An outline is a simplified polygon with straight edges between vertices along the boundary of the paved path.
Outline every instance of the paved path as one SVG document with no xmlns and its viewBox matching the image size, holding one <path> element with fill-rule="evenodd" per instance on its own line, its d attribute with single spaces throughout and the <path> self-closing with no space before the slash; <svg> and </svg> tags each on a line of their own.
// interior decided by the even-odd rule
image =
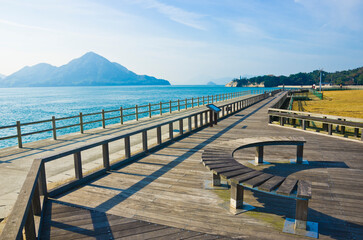
<svg viewBox="0 0 363 240">
<path fill-rule="evenodd" d="M 234 216 L 221 206 L 229 199 L 229 190 L 208 190 L 204 188 L 205 181 L 211 180 L 211 174 L 200 162 L 202 150 L 205 146 L 222 145 L 225 140 L 258 136 L 303 136 L 307 142 L 304 149 L 304 159 L 310 161 L 309 165 L 288 164 L 290 158 L 295 158 L 296 148 L 291 146 L 265 147 L 265 160 L 273 164 L 256 167 L 260 170 L 277 175 L 294 177 L 311 181 L 313 197 L 309 203 L 309 220 L 319 223 L 319 239 L 360 239 L 363 235 L 363 144 L 327 136 L 323 136 L 267 124 L 267 109 L 278 99 L 269 98 L 221 121 L 212 128 L 206 128 L 193 134 L 120 169 L 112 171 L 102 177 L 57 198 L 61 202 L 78 205 L 100 212 L 188 230 L 232 237 L 252 239 L 292 239 L 293 235 L 281 233 L 285 217 L 294 218 L 295 208 L 294 200 L 245 190 L 245 201 L 257 208 L 255 210 Z M 236 153 L 236 158 L 245 164 L 254 158 L 254 149 L 245 149 Z"/>
</svg>

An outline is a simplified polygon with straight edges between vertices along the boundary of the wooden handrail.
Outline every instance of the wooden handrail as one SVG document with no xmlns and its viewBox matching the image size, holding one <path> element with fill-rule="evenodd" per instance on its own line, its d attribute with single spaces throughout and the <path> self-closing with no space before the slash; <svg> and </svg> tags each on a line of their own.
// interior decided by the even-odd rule
<svg viewBox="0 0 363 240">
<path fill-rule="evenodd" d="M 22 239 L 22 231 L 25 226 L 28 232 L 25 232 L 27 238 L 33 238 L 35 232 L 34 218 L 33 214 L 34 210 L 32 205 L 33 197 L 40 197 L 34 195 L 36 187 L 41 186 L 37 184 L 40 171 L 42 167 L 43 163 L 42 159 L 35 159 L 28 173 L 24 183 L 21 189 L 12 211 L 10 215 L 7 219 L 2 233 L 0 239 Z M 35 199 L 36 201 L 40 201 L 39 199 Z M 28 219 L 34 219 L 31 221 Z"/>
</svg>

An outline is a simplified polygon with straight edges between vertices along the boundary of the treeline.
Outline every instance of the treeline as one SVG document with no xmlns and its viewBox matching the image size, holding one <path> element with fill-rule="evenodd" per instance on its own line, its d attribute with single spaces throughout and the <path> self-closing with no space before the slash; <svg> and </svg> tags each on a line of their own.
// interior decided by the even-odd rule
<svg viewBox="0 0 363 240">
<path fill-rule="evenodd" d="M 309 73 L 302 73 L 292 74 L 289 76 L 279 76 L 267 75 L 249 78 L 235 79 L 231 80 L 237 83 L 237 87 L 245 86 L 251 84 L 259 84 L 264 83 L 265 87 L 275 87 L 279 85 L 308 85 L 319 84 L 320 74 L 319 69 Z M 343 71 L 331 73 L 322 71 L 322 83 L 336 85 L 363 85 L 363 67 L 362 67 L 351 70 Z"/>
</svg>

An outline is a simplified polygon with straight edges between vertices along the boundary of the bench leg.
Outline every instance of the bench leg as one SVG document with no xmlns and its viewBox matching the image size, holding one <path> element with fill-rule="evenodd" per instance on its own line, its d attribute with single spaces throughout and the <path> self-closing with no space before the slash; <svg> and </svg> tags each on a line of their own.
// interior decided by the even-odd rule
<svg viewBox="0 0 363 240">
<path fill-rule="evenodd" d="M 231 194 L 230 203 L 230 207 L 234 209 L 238 209 L 243 208 L 243 195 L 244 187 L 240 185 L 233 182 L 231 182 L 231 190 L 230 188 Z"/>
<path fill-rule="evenodd" d="M 294 228 L 297 229 L 306 229 L 307 220 L 308 210 L 308 200 L 296 200 L 296 209 L 295 224 Z"/>
<path fill-rule="evenodd" d="M 305 146 L 301 145 L 298 145 L 297 148 L 297 154 L 296 163 L 298 164 L 302 164 L 303 158 L 303 147 Z"/>
<path fill-rule="evenodd" d="M 212 180 L 213 186 L 221 186 L 221 182 L 220 175 L 218 174 L 213 173 L 213 182 Z"/>
<path fill-rule="evenodd" d="M 255 156 L 255 163 L 256 165 L 264 163 L 263 162 L 263 146 L 258 146 L 256 147 Z"/>
</svg>

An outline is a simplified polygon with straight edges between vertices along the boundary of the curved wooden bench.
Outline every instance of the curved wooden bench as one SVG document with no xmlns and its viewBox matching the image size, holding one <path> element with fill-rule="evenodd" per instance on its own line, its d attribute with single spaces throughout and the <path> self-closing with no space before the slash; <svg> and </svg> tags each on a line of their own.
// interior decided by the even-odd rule
<svg viewBox="0 0 363 240">
<path fill-rule="evenodd" d="M 260 149 L 267 145 L 297 145 L 298 159 L 300 150 L 302 159 L 302 149 L 299 149 L 305 143 L 305 139 L 293 137 L 263 137 L 261 138 L 250 138 L 227 141 L 223 143 L 223 147 L 212 147 L 205 149 L 202 155 L 202 161 L 204 165 L 208 169 L 213 172 L 213 186 L 220 186 L 221 177 L 226 178 L 231 187 L 230 207 L 236 209 L 243 208 L 243 190 L 246 188 L 265 193 L 292 198 L 297 200 L 296 201 L 295 228 L 306 229 L 308 206 L 308 201 L 311 197 L 311 183 L 304 180 L 299 180 L 277 176 L 252 169 L 236 161 L 233 156 L 234 152 L 241 149 L 249 147 L 256 147 L 256 155 L 260 156 L 261 151 Z"/>
</svg>

